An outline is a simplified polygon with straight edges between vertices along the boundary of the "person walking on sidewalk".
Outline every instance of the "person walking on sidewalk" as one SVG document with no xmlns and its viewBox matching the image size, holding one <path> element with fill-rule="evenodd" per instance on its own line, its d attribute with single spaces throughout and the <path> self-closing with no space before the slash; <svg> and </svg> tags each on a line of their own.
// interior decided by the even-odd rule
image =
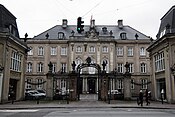
<svg viewBox="0 0 175 117">
<path fill-rule="evenodd" d="M 164 89 L 162 89 L 161 92 L 161 101 L 163 105 L 164 97 L 164 92 L 165 94 Z"/>
<path fill-rule="evenodd" d="M 142 107 L 143 105 L 143 92 L 144 91 L 140 90 L 139 97 L 138 96 L 137 101 L 138 105 L 140 105 L 140 103 Z"/>
<path fill-rule="evenodd" d="M 147 88 L 145 92 L 145 97 L 146 105 L 149 105 L 150 104 L 149 100 L 149 96 Z"/>
</svg>

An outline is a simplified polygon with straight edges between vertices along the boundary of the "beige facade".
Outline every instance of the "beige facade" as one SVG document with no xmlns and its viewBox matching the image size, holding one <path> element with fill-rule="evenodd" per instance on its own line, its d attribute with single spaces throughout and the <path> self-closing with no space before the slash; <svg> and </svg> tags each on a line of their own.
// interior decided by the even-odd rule
<svg viewBox="0 0 175 117">
<path fill-rule="evenodd" d="M 151 62 L 150 60 L 151 66 L 151 78 L 153 86 L 152 89 L 154 91 L 153 96 L 156 100 L 163 100 L 169 103 L 175 103 L 175 80 L 174 76 L 175 64 L 175 58 L 174 60 L 175 52 L 175 40 L 174 42 L 175 37 L 174 35 L 175 31 L 175 27 L 174 23 L 175 19 L 175 6 L 172 6 L 168 11 L 161 19 L 161 21 L 159 29 L 157 36 L 157 39 L 154 41 L 152 43 L 148 48 L 147 50 L 150 52 L 150 56 Z"/>
<path fill-rule="evenodd" d="M 164 91 L 164 101 L 166 101 L 169 103 L 175 103 L 175 82 L 174 71 L 174 67 L 175 59 L 174 61 L 175 51 L 175 41 L 174 43 L 175 36 L 172 34 L 167 34 L 158 40 L 153 43 L 148 49 L 149 53 L 150 51 L 151 65 L 151 77 L 153 84 L 152 90 L 154 91 L 153 95 L 154 99 L 159 100 L 161 100 L 162 97 L 161 96 L 162 88 Z"/>
<path fill-rule="evenodd" d="M 116 69 L 121 73 L 125 73 L 125 69 L 124 66 L 127 61 L 130 65 L 130 72 L 132 75 L 132 95 L 137 96 L 140 89 L 150 89 L 150 83 L 149 85 L 150 77 L 150 68 L 149 70 L 150 63 L 149 58 L 149 54 L 146 50 L 150 43 L 150 39 L 146 36 L 141 33 L 138 39 L 135 36 L 136 32 L 139 36 L 139 33 L 135 29 L 132 35 L 133 39 L 121 39 L 121 37 L 116 37 L 112 35 L 106 36 L 101 36 L 96 33 L 94 27 L 88 26 L 84 27 L 90 30 L 85 34 L 89 34 L 89 36 L 76 36 L 77 33 L 73 34 L 68 30 L 69 24 L 65 29 L 61 24 L 60 26 L 56 26 L 37 36 L 31 39 L 28 39 L 27 44 L 32 50 L 28 53 L 27 65 L 26 80 L 26 89 L 35 89 L 39 88 L 46 89 L 46 75 L 49 69 L 48 65 L 50 61 L 54 64 L 53 72 L 57 72 L 61 71 L 66 72 L 70 72 L 72 69 L 72 62 L 75 61 L 76 65 L 81 63 L 85 63 L 86 57 L 91 57 L 93 63 L 97 63 L 102 67 L 103 60 L 107 63 L 106 70 L 108 73 Z M 82 82 L 82 93 L 98 93 L 98 88 L 97 90 L 98 85 L 97 80 L 97 70 L 94 68 L 83 68 L 81 72 Z M 123 90 L 123 81 L 112 81 L 111 90 Z M 57 27 L 57 32 L 54 33 L 59 35 L 59 32 L 63 32 L 67 37 L 60 39 L 57 37 L 52 38 L 53 33 Z M 90 79 L 94 79 L 95 83 L 94 86 L 90 86 Z M 123 26 L 123 28 L 129 28 L 129 30 L 133 31 L 133 28 Z M 130 38 L 130 32 L 128 32 L 128 38 Z M 43 82 L 44 83 L 39 85 L 38 82 Z M 120 35 L 120 29 L 117 33 Z M 82 75 L 84 74 L 90 74 L 88 75 Z M 117 25 L 116 29 L 119 27 Z M 88 88 L 91 87 L 92 89 Z M 109 26 L 103 26 L 108 27 Z M 67 29 L 69 33 L 67 31 L 66 33 Z"/>
<path fill-rule="evenodd" d="M 25 68 L 27 56 L 26 55 L 27 46 L 18 41 L 20 40 L 8 33 L 0 33 L 0 54 L 1 52 L 0 60 L 0 64 L 3 69 L 1 72 L 1 83 L 2 83 L 0 87 L 1 91 L 1 103 L 11 100 L 10 94 L 13 92 L 15 97 L 12 97 L 16 100 L 20 100 L 24 98 L 24 94 L 25 80 Z"/>
<path fill-rule="evenodd" d="M 25 70 L 27 55 L 27 49 L 28 49 L 26 44 L 22 39 L 21 41 L 19 37 L 18 28 L 16 22 L 16 17 L 7 10 L 4 6 L 0 4 L 0 55 L 1 53 L 0 58 L 0 103 L 3 103 L 12 100 L 20 100 L 24 98 L 25 77 Z"/>
</svg>

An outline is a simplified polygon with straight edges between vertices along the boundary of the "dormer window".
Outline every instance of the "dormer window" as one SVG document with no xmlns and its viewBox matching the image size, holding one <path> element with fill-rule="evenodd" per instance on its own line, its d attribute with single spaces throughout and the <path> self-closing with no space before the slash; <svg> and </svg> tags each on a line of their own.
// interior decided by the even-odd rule
<svg viewBox="0 0 175 117">
<path fill-rule="evenodd" d="M 58 39 L 64 39 L 64 33 L 62 32 L 58 32 Z"/>
<path fill-rule="evenodd" d="M 123 39 L 127 39 L 126 34 L 125 32 L 121 33 L 120 34 L 120 38 Z"/>
<path fill-rule="evenodd" d="M 102 30 L 104 35 L 105 34 L 107 33 L 107 27 L 103 27 Z"/>
</svg>

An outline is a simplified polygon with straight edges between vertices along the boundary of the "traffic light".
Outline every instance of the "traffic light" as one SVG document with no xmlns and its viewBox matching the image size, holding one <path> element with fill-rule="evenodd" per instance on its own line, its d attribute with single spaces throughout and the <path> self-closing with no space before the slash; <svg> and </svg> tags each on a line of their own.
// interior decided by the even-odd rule
<svg viewBox="0 0 175 117">
<path fill-rule="evenodd" d="M 84 25 L 81 25 L 85 22 L 81 20 L 83 19 L 80 17 L 78 17 L 77 22 L 77 29 L 78 33 L 80 33 L 85 30 L 83 29 Z"/>
</svg>

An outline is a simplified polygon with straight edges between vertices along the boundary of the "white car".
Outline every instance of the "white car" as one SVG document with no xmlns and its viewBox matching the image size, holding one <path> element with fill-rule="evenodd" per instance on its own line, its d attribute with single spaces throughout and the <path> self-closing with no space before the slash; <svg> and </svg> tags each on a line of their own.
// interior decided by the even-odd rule
<svg viewBox="0 0 175 117">
<path fill-rule="evenodd" d="M 42 98 L 46 97 L 46 94 L 45 93 L 41 93 L 36 90 L 30 90 L 26 92 L 29 93 L 36 97 Z"/>
</svg>

